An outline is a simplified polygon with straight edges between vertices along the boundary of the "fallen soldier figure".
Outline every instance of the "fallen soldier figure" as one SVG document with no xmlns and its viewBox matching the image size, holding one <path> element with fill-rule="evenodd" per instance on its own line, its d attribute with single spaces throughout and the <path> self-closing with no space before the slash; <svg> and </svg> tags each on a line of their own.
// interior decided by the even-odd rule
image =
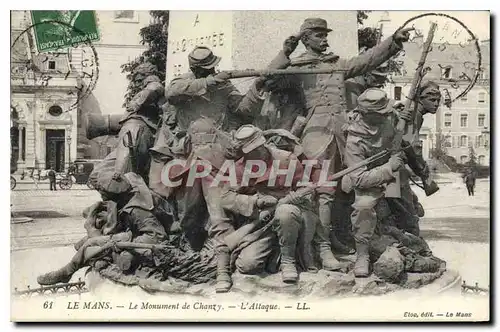
<svg viewBox="0 0 500 332">
<path fill-rule="evenodd" d="M 122 175 L 101 173 L 99 177 L 107 177 L 107 179 L 98 179 L 99 186 L 95 188 L 101 193 L 104 201 L 93 205 L 90 211 L 86 211 L 87 217 L 85 225 L 88 235 L 75 246 L 77 252 L 69 264 L 58 270 L 47 273 L 38 277 L 38 283 L 42 285 L 49 285 L 61 282 L 67 282 L 75 272 L 87 264 L 89 253 L 98 249 L 86 250 L 89 248 L 103 245 L 110 240 L 117 241 L 132 241 L 137 243 L 158 244 L 167 239 L 167 230 L 171 230 L 173 222 L 172 213 L 167 202 L 148 188 L 141 177 L 133 172 Z M 138 249 L 133 251 L 122 251 L 115 260 L 123 271 L 127 272 L 142 259 L 137 258 L 150 253 L 143 249 Z"/>
</svg>

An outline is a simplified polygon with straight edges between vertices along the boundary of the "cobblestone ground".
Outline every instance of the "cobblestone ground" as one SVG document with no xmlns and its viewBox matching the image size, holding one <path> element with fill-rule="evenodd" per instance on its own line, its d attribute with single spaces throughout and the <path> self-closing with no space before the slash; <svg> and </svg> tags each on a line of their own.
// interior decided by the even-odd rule
<svg viewBox="0 0 500 332">
<path fill-rule="evenodd" d="M 74 186 L 71 190 L 52 192 L 48 190 L 36 190 L 33 186 L 25 185 L 11 192 L 12 212 L 33 218 L 33 222 L 18 224 L 11 224 L 11 287 L 25 288 L 28 284 L 35 288 L 37 275 L 60 267 L 67 263 L 74 252 L 72 245 L 86 234 L 83 225 L 82 210 L 99 199 L 99 194 L 82 186 Z M 478 282 L 480 286 L 486 287 L 489 283 L 489 225 L 490 219 L 489 182 L 485 181 L 478 182 L 475 196 L 469 197 L 463 183 L 458 182 L 442 184 L 439 192 L 427 198 L 421 189 L 416 188 L 415 190 L 426 211 L 426 216 L 421 221 L 422 236 L 427 240 L 435 254 L 448 262 L 448 267 L 457 270 L 468 283 Z M 84 271 L 80 271 L 73 280 L 83 276 Z"/>
</svg>

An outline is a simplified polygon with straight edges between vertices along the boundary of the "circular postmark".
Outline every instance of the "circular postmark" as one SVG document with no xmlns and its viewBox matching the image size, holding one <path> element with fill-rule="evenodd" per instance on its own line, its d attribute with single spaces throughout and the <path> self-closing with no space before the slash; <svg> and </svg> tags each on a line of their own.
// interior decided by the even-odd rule
<svg viewBox="0 0 500 332">
<path fill-rule="evenodd" d="M 48 19 L 41 22 L 36 22 L 20 32 L 13 41 L 11 45 L 11 77 L 19 79 L 25 84 L 41 88 L 43 94 L 46 89 L 42 89 L 54 85 L 60 85 L 61 81 L 73 80 L 75 84 L 67 86 L 69 96 L 76 97 L 74 102 L 62 112 L 68 112 L 77 108 L 79 104 L 91 94 L 97 83 L 99 76 L 99 65 L 97 52 L 88 34 L 77 27 L 66 22 Z M 36 39 L 49 33 L 56 34 L 60 39 L 56 42 L 49 41 L 44 44 Z M 39 52 L 30 52 L 35 49 Z M 39 50 L 40 45 L 43 50 Z"/>
<path fill-rule="evenodd" d="M 401 51 L 395 58 L 397 65 L 403 67 L 402 73 L 403 77 L 411 73 L 418 68 L 408 68 L 413 63 L 418 64 L 427 38 L 427 31 L 418 29 L 417 26 L 422 27 L 426 20 L 437 24 L 427 58 L 423 68 L 424 78 L 427 74 L 431 80 L 436 80 L 442 87 L 443 95 L 446 106 L 450 107 L 453 102 L 467 95 L 477 82 L 481 74 L 485 70 L 482 66 L 482 56 L 478 38 L 463 22 L 452 16 L 440 13 L 425 13 L 408 19 L 398 30 L 410 27 L 415 28 L 409 41 L 412 47 Z M 402 83 L 403 87 L 409 84 L 407 80 Z M 395 83 L 393 79 L 390 83 Z"/>
</svg>

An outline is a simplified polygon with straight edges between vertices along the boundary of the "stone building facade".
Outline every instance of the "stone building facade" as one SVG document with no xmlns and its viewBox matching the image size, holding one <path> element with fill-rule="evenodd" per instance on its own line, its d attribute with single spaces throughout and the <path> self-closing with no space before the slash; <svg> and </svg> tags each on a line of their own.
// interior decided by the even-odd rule
<svg viewBox="0 0 500 332">
<path fill-rule="evenodd" d="M 87 140 L 85 133 L 86 129 L 85 114 L 91 113 L 108 114 L 125 113 L 123 105 L 128 83 L 126 76 L 122 71 L 121 66 L 141 55 L 146 48 L 141 44 L 140 29 L 150 23 L 151 16 L 148 11 L 95 11 L 101 39 L 93 44 L 98 57 L 99 77 L 91 95 L 86 98 L 79 104 L 78 116 L 80 120 L 78 130 L 78 142 L 79 146 L 78 153 L 79 158 L 92 159 L 101 159 L 111 151 L 116 143 L 114 137 L 108 136 Z"/>
<path fill-rule="evenodd" d="M 29 13 L 25 11 L 13 11 L 12 16 L 11 45 L 11 171 L 19 172 L 28 168 L 39 168 L 44 169 L 52 167 L 57 171 L 63 171 L 76 156 L 77 144 L 77 121 L 76 114 L 70 110 L 77 102 L 77 76 L 70 68 L 67 54 L 52 54 L 45 56 L 35 52 L 32 36 L 24 31 L 29 25 Z"/>
<path fill-rule="evenodd" d="M 86 127 L 85 114 L 90 113 L 110 114 L 125 112 L 122 106 L 128 82 L 121 70 L 120 66 L 140 55 L 146 49 L 141 43 L 139 32 L 141 28 L 149 24 L 150 16 L 148 11 L 95 11 L 100 37 L 99 41 L 93 42 L 95 65 L 99 67 L 95 87 L 83 96 L 78 90 L 82 88 L 81 74 L 83 74 L 82 49 L 70 48 L 59 53 L 37 53 L 31 29 L 25 30 L 31 26 L 30 11 L 11 11 L 11 170 L 21 172 L 25 169 L 35 168 L 46 169 L 52 166 L 57 172 L 66 170 L 70 162 L 78 158 L 93 159 L 103 158 L 112 148 L 115 142 L 112 138 L 98 138 L 90 141 L 85 138 Z"/>
</svg>

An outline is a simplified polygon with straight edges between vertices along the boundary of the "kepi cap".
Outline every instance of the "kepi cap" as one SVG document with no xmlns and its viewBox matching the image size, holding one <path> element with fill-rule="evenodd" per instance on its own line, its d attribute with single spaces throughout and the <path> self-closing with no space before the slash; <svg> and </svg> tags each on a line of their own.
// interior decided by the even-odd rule
<svg viewBox="0 0 500 332">
<path fill-rule="evenodd" d="M 242 152 L 246 154 L 265 144 L 266 140 L 261 130 L 253 125 L 243 125 L 235 132 L 234 137 L 236 141 L 241 147 Z"/>
<path fill-rule="evenodd" d="M 329 32 L 333 31 L 331 30 L 333 29 L 329 29 L 327 25 L 327 21 L 321 18 L 306 18 L 300 28 L 300 32 L 302 33 L 306 30 L 323 30 Z"/>
</svg>

